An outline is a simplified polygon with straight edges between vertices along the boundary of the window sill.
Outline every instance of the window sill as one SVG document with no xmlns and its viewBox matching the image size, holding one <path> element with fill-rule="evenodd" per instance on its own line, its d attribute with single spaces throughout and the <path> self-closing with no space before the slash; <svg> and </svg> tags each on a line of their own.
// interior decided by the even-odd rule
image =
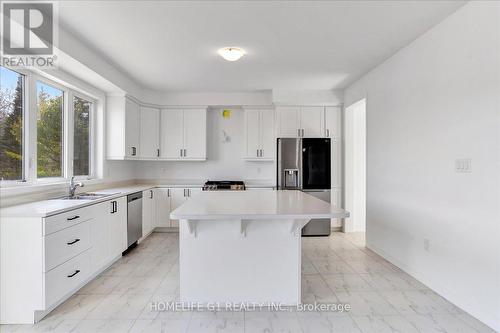
<svg viewBox="0 0 500 333">
<path fill-rule="evenodd" d="M 50 179 L 40 180 L 35 183 L 20 182 L 8 181 L 4 182 L 0 182 L 0 197 L 6 197 L 36 194 L 38 193 L 47 192 L 59 191 L 63 189 L 66 189 L 69 183 L 69 180 L 61 178 L 54 178 Z M 105 182 L 99 178 L 92 178 L 82 177 L 77 179 L 86 185 L 92 185 L 99 184 Z"/>
</svg>

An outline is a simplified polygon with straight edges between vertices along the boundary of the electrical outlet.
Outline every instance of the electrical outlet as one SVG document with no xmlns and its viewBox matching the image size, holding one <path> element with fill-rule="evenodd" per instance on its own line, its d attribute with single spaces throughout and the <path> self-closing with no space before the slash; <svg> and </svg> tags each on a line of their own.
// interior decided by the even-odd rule
<svg viewBox="0 0 500 333">
<path fill-rule="evenodd" d="M 471 159 L 456 159 L 455 162 L 455 171 L 458 173 L 471 173 L 472 171 L 471 167 L 472 167 L 471 163 Z"/>
<path fill-rule="evenodd" d="M 430 243 L 429 239 L 425 238 L 424 241 L 424 249 L 427 253 L 428 251 L 429 253 Z"/>
</svg>

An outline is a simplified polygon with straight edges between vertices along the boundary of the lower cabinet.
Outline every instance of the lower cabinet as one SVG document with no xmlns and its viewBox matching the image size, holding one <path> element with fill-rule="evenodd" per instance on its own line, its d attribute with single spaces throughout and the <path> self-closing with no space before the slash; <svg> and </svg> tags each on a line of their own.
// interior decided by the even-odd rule
<svg viewBox="0 0 500 333">
<path fill-rule="evenodd" d="M 2 217 L 0 228 L 0 289 L 0 324 L 28 324 L 36 322 L 56 306 L 74 293 L 92 278 L 113 263 L 127 247 L 127 201 L 126 196 L 46 217 Z"/>
<path fill-rule="evenodd" d="M 156 226 L 164 228 L 166 227 L 170 227 L 170 221 L 171 199 L 171 193 L 172 195 L 171 189 L 167 188 L 155 188 L 156 198 L 155 202 L 156 206 L 155 208 L 156 218 Z"/>
<path fill-rule="evenodd" d="M 142 192 L 142 236 L 144 237 L 151 233 L 156 226 L 156 204 L 157 196 L 156 189 L 151 189 Z"/>
<path fill-rule="evenodd" d="M 178 220 L 170 220 L 170 213 L 181 205 L 192 196 L 197 193 L 202 191 L 201 188 L 158 188 L 154 190 L 156 199 L 154 202 L 155 206 L 156 220 L 156 227 L 171 228 L 178 228 Z"/>
<path fill-rule="evenodd" d="M 127 249 L 128 245 L 127 240 L 127 197 L 121 197 L 111 201 L 110 228 L 110 255 L 111 259 L 115 258 Z"/>
<path fill-rule="evenodd" d="M 192 196 L 202 191 L 202 188 L 171 188 L 170 191 L 171 200 L 170 201 L 170 209 L 169 214 L 176 209 Z M 170 220 L 170 228 L 179 228 L 178 220 Z"/>
<path fill-rule="evenodd" d="M 127 201 L 126 197 L 121 197 L 117 199 L 94 205 L 94 217 L 90 222 L 91 247 L 90 252 L 91 267 L 95 271 L 100 270 L 112 260 L 120 255 L 127 249 Z"/>
</svg>

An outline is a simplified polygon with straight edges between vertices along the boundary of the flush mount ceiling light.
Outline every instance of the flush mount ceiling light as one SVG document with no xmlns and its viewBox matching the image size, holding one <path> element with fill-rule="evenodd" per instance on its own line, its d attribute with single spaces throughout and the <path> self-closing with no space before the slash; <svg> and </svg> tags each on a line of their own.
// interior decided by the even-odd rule
<svg viewBox="0 0 500 333">
<path fill-rule="evenodd" d="M 240 59 L 244 54 L 245 56 L 245 52 L 242 48 L 234 47 L 225 47 L 218 50 L 218 54 L 228 61 L 236 61 Z"/>
</svg>

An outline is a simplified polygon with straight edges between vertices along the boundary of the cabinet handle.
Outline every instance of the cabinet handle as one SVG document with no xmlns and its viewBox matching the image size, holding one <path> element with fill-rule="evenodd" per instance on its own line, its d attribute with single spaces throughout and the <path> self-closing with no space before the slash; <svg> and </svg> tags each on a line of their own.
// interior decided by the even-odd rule
<svg viewBox="0 0 500 333">
<path fill-rule="evenodd" d="M 182 157 L 182 149 L 180 149 L 180 157 Z"/>
<path fill-rule="evenodd" d="M 328 128 L 326 131 L 327 131 L 327 137 L 330 137 L 330 133 Z"/>
<path fill-rule="evenodd" d="M 304 137 L 304 129 L 302 129 L 302 137 Z"/>
<path fill-rule="evenodd" d="M 153 196 L 153 192 L 154 191 L 150 190 L 150 197 L 152 200 Z"/>
<path fill-rule="evenodd" d="M 157 149 L 157 157 L 160 157 L 160 149 Z"/>
<path fill-rule="evenodd" d="M 191 192 L 190 189 L 187 189 L 188 195 L 189 198 L 191 196 Z"/>
<path fill-rule="evenodd" d="M 182 150 L 184 151 L 184 156 L 185 158 L 187 154 L 186 153 L 186 149 Z"/>
<path fill-rule="evenodd" d="M 184 197 L 186 197 L 186 189 L 183 190 L 184 194 Z"/>
<path fill-rule="evenodd" d="M 73 274 L 67 275 L 68 278 L 70 278 L 76 275 L 80 272 L 80 270 L 76 270 Z"/>
<path fill-rule="evenodd" d="M 298 137 L 300 137 L 300 129 L 298 129 Z"/>
<path fill-rule="evenodd" d="M 263 157 L 263 149 L 261 149 L 260 152 L 260 157 Z"/>
<path fill-rule="evenodd" d="M 136 156 L 136 147 L 132 147 L 132 156 Z"/>
<path fill-rule="evenodd" d="M 170 197 L 170 189 L 167 189 L 167 197 Z"/>
<path fill-rule="evenodd" d="M 72 245 L 80 241 L 80 239 L 75 239 L 75 240 L 71 242 L 67 242 L 67 245 Z"/>
<path fill-rule="evenodd" d="M 66 219 L 69 221 L 75 220 L 81 217 L 77 215 L 74 216 Z"/>
</svg>

